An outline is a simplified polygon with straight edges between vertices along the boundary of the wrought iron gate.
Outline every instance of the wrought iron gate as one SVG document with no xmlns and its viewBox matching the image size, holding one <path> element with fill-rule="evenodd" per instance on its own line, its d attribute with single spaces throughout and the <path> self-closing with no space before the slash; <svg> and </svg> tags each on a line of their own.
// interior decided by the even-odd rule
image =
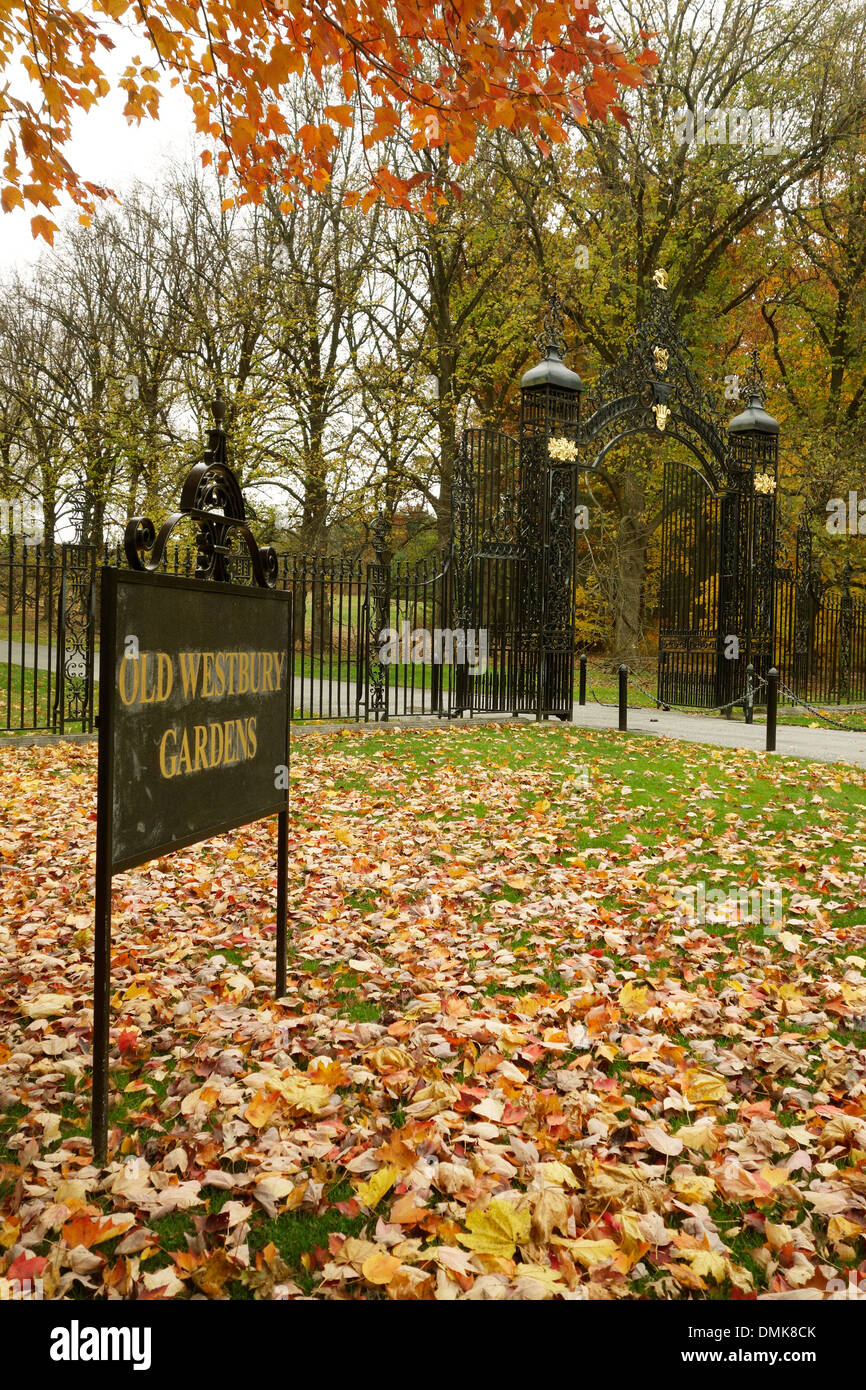
<svg viewBox="0 0 866 1390">
<path fill-rule="evenodd" d="M 659 627 L 658 697 L 661 701 L 707 707 L 724 703 L 728 696 L 732 663 L 725 655 L 722 610 L 730 589 L 730 576 L 722 572 L 722 551 L 723 516 L 731 499 L 715 491 L 702 472 L 690 465 L 665 460 L 663 482 Z"/>
<path fill-rule="evenodd" d="M 455 627 L 476 634 L 476 645 L 487 653 L 474 672 L 462 664 L 455 672 L 454 711 L 518 711 L 525 706 L 524 675 L 527 633 L 525 618 L 530 595 L 532 558 L 526 530 L 525 501 L 521 485 L 518 444 L 512 436 L 496 431 L 474 429 L 464 432 L 452 492 L 452 575 Z"/>
</svg>

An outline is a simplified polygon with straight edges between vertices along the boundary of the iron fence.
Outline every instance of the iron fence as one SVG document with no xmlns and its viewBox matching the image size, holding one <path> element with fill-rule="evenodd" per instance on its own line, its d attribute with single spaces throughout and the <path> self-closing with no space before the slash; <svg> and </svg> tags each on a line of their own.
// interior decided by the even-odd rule
<svg viewBox="0 0 866 1390">
<path fill-rule="evenodd" d="M 451 605 L 449 563 L 435 557 L 418 562 L 368 563 L 364 558 L 281 555 L 278 586 L 293 593 L 295 620 L 289 690 L 295 720 L 381 720 L 400 715 L 448 715 L 456 712 L 459 678 L 456 667 L 440 660 L 443 644 L 435 642 L 437 632 L 445 630 Z M 122 546 L 26 545 L 12 536 L 0 546 L 0 732 L 92 732 L 98 703 L 99 579 L 102 564 L 127 566 Z M 165 554 L 160 569 L 171 574 L 194 574 L 196 548 L 179 545 Z M 232 561 L 235 578 L 246 581 L 249 561 L 240 556 Z"/>
<path fill-rule="evenodd" d="M 495 610 L 476 662 L 460 660 L 454 623 L 456 577 L 447 554 L 416 562 L 392 560 L 380 549 L 374 557 L 281 555 L 278 585 L 293 593 L 295 616 L 290 691 L 294 719 L 374 721 L 414 715 L 451 716 L 489 707 L 530 708 L 537 683 L 513 647 L 511 630 L 494 621 L 499 608 L 481 600 L 472 605 L 473 619 L 483 624 L 485 606 Z M 93 731 L 97 704 L 99 581 L 102 564 L 126 565 L 121 546 L 27 544 L 12 536 L 0 545 L 0 732 Z M 866 702 L 866 604 L 852 594 L 847 570 L 838 586 L 819 582 L 810 571 L 792 567 L 775 571 L 775 659 L 784 686 L 811 703 L 841 704 Z M 174 574 L 194 573 L 196 548 L 180 545 L 166 554 L 161 568 Z M 520 673 L 534 687 L 527 693 L 510 687 Z M 245 560 L 239 558 L 235 575 L 243 580 Z"/>
</svg>

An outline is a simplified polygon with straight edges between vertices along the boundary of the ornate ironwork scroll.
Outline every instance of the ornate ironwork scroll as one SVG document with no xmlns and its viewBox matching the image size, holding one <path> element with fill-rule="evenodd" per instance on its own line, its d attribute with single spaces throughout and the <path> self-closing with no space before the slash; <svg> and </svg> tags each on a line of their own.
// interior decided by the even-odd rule
<svg viewBox="0 0 866 1390">
<path fill-rule="evenodd" d="M 273 547 L 258 547 L 247 521 L 247 511 L 238 479 L 228 463 L 226 436 L 224 428 L 225 402 L 220 391 L 211 405 L 216 426 L 210 429 L 208 445 L 201 460 L 192 467 L 183 485 L 178 509 L 168 517 L 158 532 L 150 518 L 134 518 L 126 525 L 123 547 L 131 569 L 156 572 L 162 564 L 167 542 L 179 524 L 187 519 L 195 524 L 197 555 L 195 578 L 232 581 L 232 559 L 237 555 L 236 542 L 241 542 L 251 563 L 254 582 L 260 587 L 275 588 L 278 575 L 278 558 Z"/>
<path fill-rule="evenodd" d="M 58 640 L 56 684 L 52 723 L 55 730 L 63 734 L 68 724 L 80 724 L 82 732 L 93 728 L 95 609 L 95 551 L 89 546 L 67 544 L 62 547 L 62 568 L 58 607 Z"/>
<path fill-rule="evenodd" d="M 666 274 L 657 272 L 653 279 L 649 311 L 637 324 L 627 339 L 618 361 L 600 375 L 593 389 L 585 393 L 582 413 L 584 422 L 579 432 L 584 468 L 593 468 L 613 442 L 632 431 L 662 432 L 677 437 L 694 449 L 702 462 L 709 462 L 709 472 L 716 487 L 723 480 L 726 451 L 724 423 L 720 402 L 699 382 L 688 348 L 674 320 Z"/>
</svg>

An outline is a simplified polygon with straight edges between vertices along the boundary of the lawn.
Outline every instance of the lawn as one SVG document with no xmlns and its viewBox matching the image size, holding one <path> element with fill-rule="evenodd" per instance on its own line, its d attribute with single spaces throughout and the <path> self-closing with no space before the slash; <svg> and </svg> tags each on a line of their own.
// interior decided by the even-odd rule
<svg viewBox="0 0 866 1390">
<path fill-rule="evenodd" d="M 43 729 L 50 723 L 55 684 L 53 678 L 47 670 L 22 669 L 19 664 L 8 665 L 0 661 L 0 732 L 18 732 L 29 729 Z"/>
<path fill-rule="evenodd" d="M 866 775 L 863 771 L 567 728 L 483 726 L 473 729 L 353 730 L 295 742 L 289 897 L 292 946 L 287 997 L 274 1003 L 274 827 L 265 822 L 115 879 L 110 1167 L 91 1165 L 88 1136 L 95 771 L 93 746 L 1 750 L 6 813 L 0 836 L 0 1276 L 42 1278 L 46 1296 L 416 1299 L 582 1298 L 713 1299 L 808 1291 L 825 1298 L 864 1260 L 866 1223 Z M 746 893 L 777 885 L 784 919 L 750 920 Z"/>
</svg>

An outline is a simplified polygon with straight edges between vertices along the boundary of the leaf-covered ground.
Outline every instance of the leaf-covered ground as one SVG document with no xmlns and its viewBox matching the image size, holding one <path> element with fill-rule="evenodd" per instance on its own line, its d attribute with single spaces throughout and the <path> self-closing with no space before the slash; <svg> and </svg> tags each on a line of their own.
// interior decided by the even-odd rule
<svg viewBox="0 0 866 1390">
<path fill-rule="evenodd" d="M 111 1163 L 101 1172 L 90 1163 L 89 1131 L 95 756 L 92 746 L 2 750 L 3 809 L 0 855 L 0 1276 L 42 1278 L 45 1296 L 449 1299 L 830 1297 L 866 1257 L 866 859 L 863 772 L 561 728 L 485 728 L 377 731 L 308 736 L 294 745 L 290 994 L 274 1003 L 274 827 L 266 822 L 115 879 Z M 726 890 L 781 885 L 784 922 L 740 921 L 734 898 L 697 920 L 675 890 L 698 884 Z"/>
</svg>

